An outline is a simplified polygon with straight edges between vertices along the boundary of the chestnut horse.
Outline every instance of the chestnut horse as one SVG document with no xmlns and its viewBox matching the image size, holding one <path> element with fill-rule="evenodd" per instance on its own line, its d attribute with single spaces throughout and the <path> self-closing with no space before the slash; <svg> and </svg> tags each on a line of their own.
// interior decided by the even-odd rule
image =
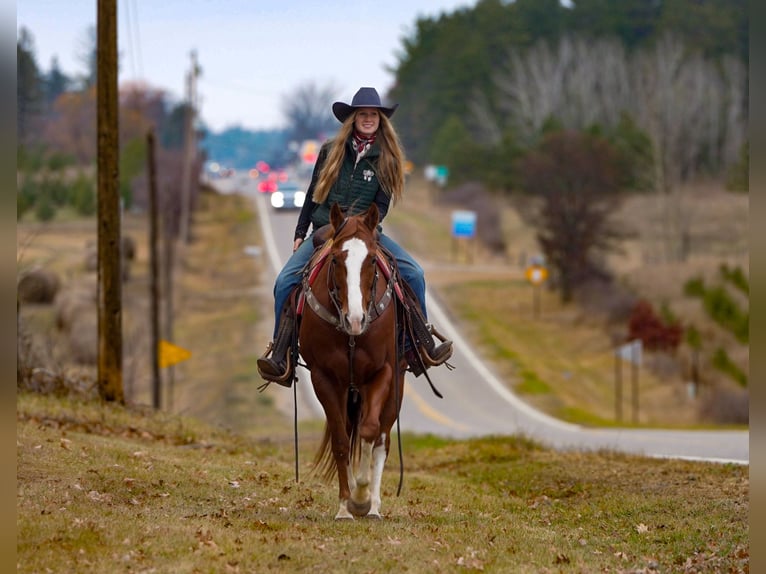
<svg viewBox="0 0 766 574">
<path fill-rule="evenodd" d="M 380 213 L 374 204 L 363 214 L 345 217 L 336 203 L 331 210 L 331 237 L 312 262 L 302 282 L 306 304 L 302 310 L 299 331 L 300 352 L 311 374 L 312 385 L 326 415 L 325 433 L 315 460 L 316 468 L 328 482 L 337 473 L 339 488 L 339 508 L 335 519 L 351 519 L 364 516 L 380 518 L 381 482 L 384 464 L 388 456 L 391 430 L 401 407 L 406 363 L 397 354 L 397 314 L 394 275 L 379 251 L 376 230 Z"/>
</svg>

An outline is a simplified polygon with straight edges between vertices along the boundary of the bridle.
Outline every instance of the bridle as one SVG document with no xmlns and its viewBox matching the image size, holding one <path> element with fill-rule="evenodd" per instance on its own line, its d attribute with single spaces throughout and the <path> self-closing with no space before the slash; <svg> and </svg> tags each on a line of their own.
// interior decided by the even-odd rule
<svg viewBox="0 0 766 574">
<path fill-rule="evenodd" d="M 309 306 L 316 315 L 326 322 L 332 325 L 338 330 L 352 336 L 346 332 L 342 318 L 343 313 L 338 286 L 335 282 L 337 259 L 328 252 L 328 256 L 319 260 L 315 266 L 328 265 L 327 278 L 327 288 L 334 310 L 329 309 L 319 301 L 312 288 L 313 280 L 319 275 L 315 273 L 305 272 L 302 279 L 303 294 Z M 381 271 L 386 269 L 387 263 L 381 253 L 377 251 L 371 296 L 365 314 L 366 324 L 368 325 L 381 316 L 392 301 L 395 281 L 394 274 L 389 271 L 384 273 L 384 277 L 387 279 L 386 288 L 380 300 L 376 302 L 377 296 L 377 286 Z M 329 255 L 329 261 L 326 260 Z"/>
</svg>

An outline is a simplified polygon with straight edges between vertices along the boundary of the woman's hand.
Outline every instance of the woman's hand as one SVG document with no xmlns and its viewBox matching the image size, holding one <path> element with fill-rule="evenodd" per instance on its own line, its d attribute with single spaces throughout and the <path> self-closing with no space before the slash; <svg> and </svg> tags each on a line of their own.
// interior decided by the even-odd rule
<svg viewBox="0 0 766 574">
<path fill-rule="evenodd" d="M 303 242 L 303 239 L 299 238 L 294 239 L 293 252 L 297 251 L 297 250 Z"/>
</svg>

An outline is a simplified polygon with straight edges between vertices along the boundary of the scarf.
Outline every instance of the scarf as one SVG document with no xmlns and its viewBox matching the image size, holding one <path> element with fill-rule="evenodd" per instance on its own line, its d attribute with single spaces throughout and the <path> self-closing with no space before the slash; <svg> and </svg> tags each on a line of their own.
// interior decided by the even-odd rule
<svg viewBox="0 0 766 574">
<path fill-rule="evenodd" d="M 357 153 L 357 161 L 361 157 L 367 152 L 374 142 L 376 137 L 376 132 L 369 136 L 367 136 L 360 134 L 355 130 L 353 136 L 353 144 L 354 148 Z"/>
</svg>

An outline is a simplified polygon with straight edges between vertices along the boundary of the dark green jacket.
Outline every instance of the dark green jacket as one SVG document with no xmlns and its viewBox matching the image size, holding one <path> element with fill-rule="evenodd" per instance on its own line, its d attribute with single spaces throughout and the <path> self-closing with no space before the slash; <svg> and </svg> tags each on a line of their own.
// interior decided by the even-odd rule
<svg viewBox="0 0 766 574">
<path fill-rule="evenodd" d="M 339 175 L 323 204 L 318 204 L 313 201 L 313 194 L 316 183 L 330 147 L 330 142 L 325 143 L 320 150 L 304 204 L 297 223 L 294 238 L 305 238 L 311 223 L 313 231 L 329 223 L 330 207 L 336 202 L 349 216 L 366 211 L 373 202 L 377 203 L 381 222 L 389 209 L 390 195 L 383 189 L 377 176 L 377 167 L 380 150 L 379 144 L 375 142 L 364 156 L 356 164 L 356 154 L 350 139 L 346 143 L 346 151 Z"/>
</svg>

